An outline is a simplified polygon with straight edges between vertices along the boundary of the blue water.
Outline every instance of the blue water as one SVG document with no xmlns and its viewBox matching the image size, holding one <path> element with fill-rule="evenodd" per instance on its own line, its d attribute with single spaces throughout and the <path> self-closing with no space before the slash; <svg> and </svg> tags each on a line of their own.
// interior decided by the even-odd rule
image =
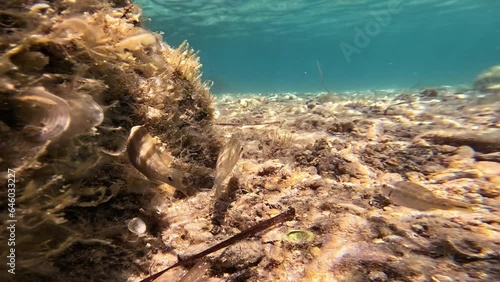
<svg viewBox="0 0 500 282">
<path fill-rule="evenodd" d="M 176 46 L 186 39 L 195 50 L 200 50 L 203 78 L 214 81 L 212 93 L 301 92 L 322 91 L 317 64 L 319 62 L 326 86 L 332 91 L 422 87 L 464 84 L 471 85 L 478 73 L 500 62 L 500 0 L 297 0 L 280 1 L 274 0 L 141 0 L 135 2 L 143 7 L 145 17 L 152 18 L 148 25 L 153 30 L 164 33 L 164 40 L 172 46 Z"/>
</svg>

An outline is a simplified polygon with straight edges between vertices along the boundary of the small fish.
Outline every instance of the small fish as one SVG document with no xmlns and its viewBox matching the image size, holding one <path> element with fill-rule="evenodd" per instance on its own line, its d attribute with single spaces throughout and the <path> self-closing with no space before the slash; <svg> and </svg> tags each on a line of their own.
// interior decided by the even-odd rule
<svg viewBox="0 0 500 282">
<path fill-rule="evenodd" d="M 243 148 L 239 140 L 233 137 L 231 140 L 226 143 L 219 154 L 217 161 L 216 170 L 216 174 L 213 189 L 215 189 L 215 197 L 218 198 L 222 195 L 222 183 L 231 172 L 238 161 L 241 155 Z"/>
<path fill-rule="evenodd" d="M 187 195 L 187 187 L 182 183 L 183 172 L 177 169 L 171 167 L 172 162 L 172 158 L 169 154 L 160 151 L 157 145 L 158 142 L 148 133 L 147 129 L 142 126 L 134 126 L 131 130 L 127 143 L 127 151 L 129 159 L 133 166 L 151 181 L 157 183 L 164 183 L 168 184 Z"/>
<path fill-rule="evenodd" d="M 404 206 L 419 210 L 448 209 L 466 209 L 470 208 L 468 204 L 452 200 L 439 198 L 434 195 L 431 191 L 421 185 L 405 181 L 399 181 L 391 185 L 384 185 L 381 190 L 383 195 L 390 199 L 393 204 Z"/>
</svg>

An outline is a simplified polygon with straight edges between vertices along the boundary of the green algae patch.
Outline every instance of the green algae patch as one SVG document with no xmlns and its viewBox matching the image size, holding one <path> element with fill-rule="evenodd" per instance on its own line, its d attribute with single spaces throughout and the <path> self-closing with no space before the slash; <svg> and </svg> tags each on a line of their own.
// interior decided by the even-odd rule
<svg viewBox="0 0 500 282">
<path fill-rule="evenodd" d="M 306 230 L 291 230 L 287 232 L 286 232 L 283 237 L 283 241 L 293 244 L 300 245 L 310 244 L 314 239 L 314 235 L 315 234 L 310 231 Z"/>
</svg>

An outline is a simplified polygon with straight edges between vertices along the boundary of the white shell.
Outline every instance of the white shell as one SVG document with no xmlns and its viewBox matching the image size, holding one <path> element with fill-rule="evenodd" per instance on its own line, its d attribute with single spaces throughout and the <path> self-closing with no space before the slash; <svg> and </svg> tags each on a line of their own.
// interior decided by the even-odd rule
<svg viewBox="0 0 500 282">
<path fill-rule="evenodd" d="M 136 234 L 139 235 L 144 234 L 146 231 L 147 227 L 144 221 L 141 219 L 137 217 L 133 218 L 128 222 L 128 228 L 131 232 Z"/>
</svg>

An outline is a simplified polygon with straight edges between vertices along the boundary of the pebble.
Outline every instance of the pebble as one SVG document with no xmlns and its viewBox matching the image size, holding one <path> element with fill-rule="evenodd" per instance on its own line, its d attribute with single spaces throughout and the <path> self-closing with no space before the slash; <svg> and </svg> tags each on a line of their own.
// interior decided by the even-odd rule
<svg viewBox="0 0 500 282">
<path fill-rule="evenodd" d="M 482 175 L 481 171 L 475 169 L 462 171 L 451 169 L 451 170 L 440 173 L 432 176 L 431 179 L 435 181 L 437 183 L 444 183 L 455 179 L 466 178 L 470 178 L 474 179 L 481 178 L 483 174 Z"/>
<path fill-rule="evenodd" d="M 487 176 L 500 176 L 500 163 L 495 162 L 483 161 L 479 161 L 474 164 L 474 167 L 480 171 L 481 171 Z"/>
<path fill-rule="evenodd" d="M 403 180 L 402 176 L 398 173 L 384 173 L 378 177 L 378 182 L 382 184 L 390 184 L 394 183 L 398 181 L 402 181 Z"/>
<path fill-rule="evenodd" d="M 244 98 L 246 99 L 240 99 L 239 104 L 243 107 L 256 107 L 262 104 L 259 100 L 251 98 L 252 99 L 248 99 Z"/>
<path fill-rule="evenodd" d="M 184 226 L 185 231 L 187 232 L 194 243 L 205 242 L 212 238 L 213 236 L 207 229 L 208 225 L 206 221 L 195 221 L 197 222 L 192 222 L 185 225 Z"/>
<path fill-rule="evenodd" d="M 237 270 L 246 268 L 251 265 L 259 261 L 264 255 L 264 248 L 261 243 L 253 241 L 244 241 L 230 246 L 225 250 L 214 264 L 215 268 L 230 269 L 235 269 Z"/>
<path fill-rule="evenodd" d="M 451 282 L 455 281 L 455 280 L 447 276 L 442 275 L 438 274 L 431 276 L 431 278 L 432 282 Z"/>
<path fill-rule="evenodd" d="M 388 281 L 388 277 L 384 272 L 380 271 L 370 271 L 368 275 L 368 277 L 369 281 L 374 282 L 383 282 Z"/>
</svg>

